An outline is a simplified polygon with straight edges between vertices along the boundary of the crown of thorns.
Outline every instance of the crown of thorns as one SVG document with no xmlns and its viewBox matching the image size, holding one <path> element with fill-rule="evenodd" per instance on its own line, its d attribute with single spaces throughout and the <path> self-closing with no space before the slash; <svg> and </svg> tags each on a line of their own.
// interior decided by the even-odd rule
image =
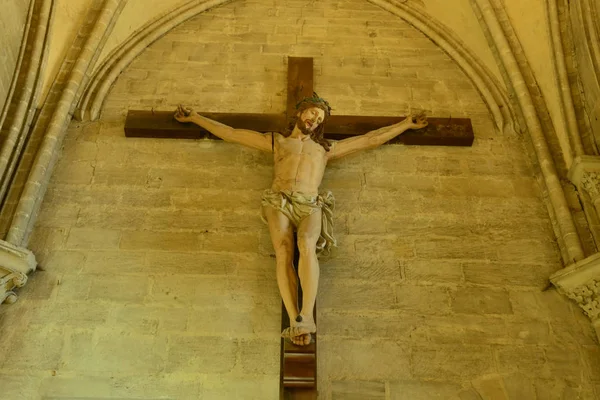
<svg viewBox="0 0 600 400">
<path fill-rule="evenodd" d="M 313 96 L 311 97 L 306 97 L 303 99 L 296 105 L 296 109 L 299 109 L 303 104 L 307 103 L 312 104 L 321 108 L 325 111 L 328 117 L 331 113 L 331 107 L 328 102 L 324 99 L 318 96 L 316 92 L 313 92 Z"/>
</svg>

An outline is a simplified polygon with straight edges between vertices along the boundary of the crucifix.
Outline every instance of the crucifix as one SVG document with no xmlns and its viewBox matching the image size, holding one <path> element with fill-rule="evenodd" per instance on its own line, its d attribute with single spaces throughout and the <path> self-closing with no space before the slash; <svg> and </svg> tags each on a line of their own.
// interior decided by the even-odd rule
<svg viewBox="0 0 600 400">
<path fill-rule="evenodd" d="M 218 138 L 273 153 L 275 174 L 272 187 L 264 192 L 262 199 L 263 218 L 268 225 L 276 255 L 276 275 L 282 298 L 282 333 L 280 363 L 280 397 L 287 399 L 316 399 L 316 367 L 317 363 L 316 316 L 315 303 L 319 272 L 317 254 L 335 245 L 332 228 L 333 197 L 331 193 L 319 193 L 319 188 L 327 163 L 332 160 L 386 143 L 469 146 L 473 143 L 473 132 L 469 119 L 453 119 L 431 118 L 427 121 L 422 114 L 397 117 L 331 116 L 329 104 L 313 92 L 313 71 L 312 58 L 290 58 L 288 65 L 287 109 L 285 114 L 250 114 L 198 113 L 180 106 L 175 114 L 168 112 L 129 111 L 125 125 L 125 132 L 128 137 L 177 138 Z"/>
</svg>

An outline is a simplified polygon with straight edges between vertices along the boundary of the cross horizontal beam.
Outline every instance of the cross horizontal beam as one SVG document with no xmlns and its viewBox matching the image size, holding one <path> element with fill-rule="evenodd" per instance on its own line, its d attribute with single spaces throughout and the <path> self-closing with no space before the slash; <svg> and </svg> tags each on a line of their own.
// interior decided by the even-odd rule
<svg viewBox="0 0 600 400">
<path fill-rule="evenodd" d="M 153 111 L 129 110 L 125 124 L 125 136 L 132 137 L 186 139 L 201 139 L 205 138 L 218 139 L 207 131 L 194 124 L 182 124 L 173 119 L 174 112 L 168 111 Z M 470 119 L 464 118 L 428 118 L 429 124 L 426 128 L 415 131 L 408 131 L 387 143 L 401 143 L 409 145 L 468 146 L 473 144 L 474 136 Z M 399 122 L 405 118 L 394 116 L 341 116 L 333 115 L 327 122 L 325 129 L 325 137 L 334 140 L 338 140 L 366 133 L 373 130 Z M 201 115 L 238 129 L 249 129 L 261 132 L 284 132 L 287 128 L 287 118 L 285 114 L 218 113 L 201 113 Z"/>
</svg>

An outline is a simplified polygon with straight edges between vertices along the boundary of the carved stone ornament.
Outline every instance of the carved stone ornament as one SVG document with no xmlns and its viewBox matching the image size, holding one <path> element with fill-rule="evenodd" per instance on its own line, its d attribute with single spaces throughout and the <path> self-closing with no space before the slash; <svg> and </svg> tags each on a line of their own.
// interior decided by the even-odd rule
<svg viewBox="0 0 600 400">
<path fill-rule="evenodd" d="M 591 320 L 600 340 L 600 252 L 558 271 L 551 276 L 550 280 L 562 294 L 573 300 L 582 308 L 584 312 Z"/>
<path fill-rule="evenodd" d="M 10 304 L 15 302 L 17 297 L 13 289 L 24 286 L 27 281 L 27 274 L 35 270 L 37 265 L 35 258 L 32 252 L 26 249 L 18 247 L 4 241 L 0 241 L 0 304 L 5 302 Z"/>
<path fill-rule="evenodd" d="M 581 190 L 585 190 L 593 201 L 600 196 L 600 157 L 596 156 L 580 156 L 575 159 L 568 173 L 569 179 Z"/>
</svg>

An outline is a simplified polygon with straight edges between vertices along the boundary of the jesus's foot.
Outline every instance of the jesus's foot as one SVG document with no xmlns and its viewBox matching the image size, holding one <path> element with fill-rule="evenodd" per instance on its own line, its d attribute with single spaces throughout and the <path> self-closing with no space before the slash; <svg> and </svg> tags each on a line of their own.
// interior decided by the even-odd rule
<svg viewBox="0 0 600 400">
<path fill-rule="evenodd" d="M 312 338 L 311 333 L 316 333 L 316 326 L 313 320 L 311 319 L 304 318 L 302 322 L 291 321 L 291 326 L 285 329 L 282 333 L 282 337 L 287 338 L 294 344 L 300 346 L 304 346 L 310 344 Z"/>
</svg>

